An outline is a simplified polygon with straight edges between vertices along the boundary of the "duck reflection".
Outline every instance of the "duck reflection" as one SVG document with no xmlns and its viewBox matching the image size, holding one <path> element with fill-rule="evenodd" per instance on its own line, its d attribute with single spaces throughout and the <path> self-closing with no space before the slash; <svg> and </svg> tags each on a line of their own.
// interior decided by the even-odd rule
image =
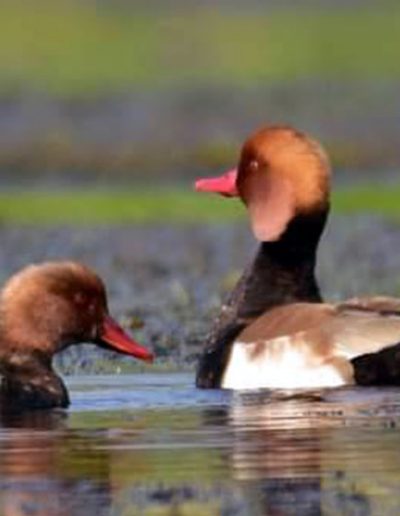
<svg viewBox="0 0 400 516">
<path fill-rule="evenodd" d="M 239 482 L 245 498 L 252 500 L 255 514 L 276 515 L 321 514 L 328 510 L 367 514 L 371 507 L 380 503 L 368 480 L 368 471 L 376 470 L 373 453 L 369 455 L 368 445 L 376 443 L 368 441 L 381 433 L 381 427 L 386 428 L 389 420 L 393 425 L 393 419 L 385 415 L 381 418 L 374 418 L 374 424 L 379 426 L 371 432 L 371 419 L 363 412 L 366 399 L 369 409 L 379 410 L 366 395 L 363 402 L 356 399 L 351 403 L 343 403 L 343 399 L 350 397 L 348 392 L 337 390 L 333 392 L 314 392 L 294 396 L 290 393 L 281 393 L 272 396 L 270 392 L 235 393 L 232 402 L 225 415 L 227 427 L 233 431 L 233 447 L 227 458 L 235 479 Z M 391 461 L 389 471 L 393 471 L 392 466 L 398 469 L 389 455 L 383 460 Z M 365 473 L 357 459 L 364 460 Z M 362 488 L 354 481 L 363 478 Z M 382 462 L 382 442 L 380 438 L 380 458 Z M 392 432 L 384 438 L 396 438 Z M 219 410 L 218 419 L 222 417 Z"/>
<path fill-rule="evenodd" d="M 80 514 L 108 514 L 111 502 L 109 473 L 110 461 L 107 451 L 93 451 L 93 438 L 75 438 L 73 433 L 66 431 L 66 414 L 54 411 L 35 411 L 21 414 L 1 413 L 0 470 L 1 483 L 0 498 L 0 513 L 5 516 L 17 516 L 31 514 L 43 516 L 72 516 Z"/>
<path fill-rule="evenodd" d="M 319 393 L 308 394 L 304 397 L 285 395 L 272 398 L 268 393 L 251 393 L 236 395 L 229 412 L 229 423 L 235 430 L 235 446 L 233 465 L 236 477 L 243 480 L 264 476 L 286 478 L 300 477 L 306 475 L 319 475 L 321 458 L 321 440 L 330 428 L 343 424 L 343 420 L 338 419 L 333 412 L 321 406 Z"/>
</svg>

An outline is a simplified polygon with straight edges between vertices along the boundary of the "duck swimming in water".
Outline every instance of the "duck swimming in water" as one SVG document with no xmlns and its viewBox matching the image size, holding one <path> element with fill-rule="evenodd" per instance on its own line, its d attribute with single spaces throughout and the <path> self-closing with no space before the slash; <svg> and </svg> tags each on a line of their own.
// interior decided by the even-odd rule
<svg viewBox="0 0 400 516">
<path fill-rule="evenodd" d="M 198 368 L 196 382 L 199 387 L 211 388 L 220 387 L 237 389 L 256 388 L 308 388 L 331 387 L 355 383 L 366 385 L 400 384 L 400 300 L 386 297 L 359 298 L 337 304 L 323 303 L 315 276 L 317 247 L 329 213 L 330 179 L 329 161 L 320 144 L 308 136 L 288 126 L 273 126 L 260 129 L 244 143 L 237 168 L 217 178 L 197 180 L 195 188 L 199 191 L 215 192 L 228 197 L 239 196 L 247 208 L 253 234 L 261 242 L 255 259 L 245 272 L 218 317 L 208 339 Z"/>
<path fill-rule="evenodd" d="M 51 367 L 54 354 L 72 345 L 87 342 L 147 361 L 152 361 L 153 357 L 152 353 L 134 341 L 111 317 L 108 310 L 106 291 L 102 280 L 89 268 L 79 263 L 67 261 L 65 262 L 50 262 L 28 266 L 10 278 L 1 291 L 0 296 L 0 371 L 2 378 L 0 393 L 0 402 L 3 408 L 42 408 L 67 407 L 70 403 L 67 390 L 62 380 Z"/>
</svg>

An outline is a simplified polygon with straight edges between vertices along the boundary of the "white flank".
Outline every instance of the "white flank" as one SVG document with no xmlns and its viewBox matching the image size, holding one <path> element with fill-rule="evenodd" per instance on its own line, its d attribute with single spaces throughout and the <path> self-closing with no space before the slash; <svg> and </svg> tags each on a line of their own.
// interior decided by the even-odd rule
<svg viewBox="0 0 400 516">
<path fill-rule="evenodd" d="M 287 337 L 281 337 L 270 341 L 265 342 L 261 353 L 259 343 L 251 343 L 235 342 L 232 348 L 231 355 L 224 373 L 221 386 L 228 389 L 244 389 L 275 388 L 290 389 L 335 387 L 345 385 L 349 381 L 345 381 L 336 367 L 315 356 L 310 359 L 310 355 L 305 350 L 305 346 L 293 346 L 293 340 Z"/>
</svg>

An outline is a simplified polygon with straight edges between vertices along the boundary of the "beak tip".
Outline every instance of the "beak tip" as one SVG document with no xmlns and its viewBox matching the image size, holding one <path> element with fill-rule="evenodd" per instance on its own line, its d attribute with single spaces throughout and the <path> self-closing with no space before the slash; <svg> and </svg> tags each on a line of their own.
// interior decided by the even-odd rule
<svg viewBox="0 0 400 516">
<path fill-rule="evenodd" d="M 149 351 L 147 356 L 143 357 L 143 361 L 144 361 L 150 364 L 154 363 L 155 357 L 155 355 L 151 352 Z"/>
<path fill-rule="evenodd" d="M 195 181 L 193 187 L 196 192 L 199 192 L 204 191 L 203 189 L 203 185 L 204 181 L 201 179 L 199 179 Z"/>
<path fill-rule="evenodd" d="M 152 363 L 154 359 L 154 354 L 149 350 L 136 342 L 109 316 L 107 316 L 103 324 L 103 331 L 101 336 L 101 340 L 109 345 L 114 350 L 124 354 L 129 355 L 141 360 Z"/>
</svg>

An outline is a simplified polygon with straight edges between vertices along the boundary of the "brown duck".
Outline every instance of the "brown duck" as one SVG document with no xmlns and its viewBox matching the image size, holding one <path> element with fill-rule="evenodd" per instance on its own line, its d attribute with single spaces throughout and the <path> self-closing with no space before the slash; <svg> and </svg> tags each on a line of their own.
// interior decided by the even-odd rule
<svg viewBox="0 0 400 516">
<path fill-rule="evenodd" d="M 196 382 L 199 387 L 252 388 L 309 388 L 332 387 L 355 383 L 365 385 L 400 384 L 400 300 L 386 297 L 359 298 L 338 304 L 323 303 L 315 277 L 316 250 L 329 213 L 330 167 L 326 154 L 316 141 L 290 127 L 278 126 L 264 128 L 252 135 L 244 144 L 237 169 L 217 178 L 197 180 L 196 190 L 215 192 L 228 197 L 239 196 L 246 206 L 254 235 L 261 243 L 253 262 L 243 275 L 218 317 L 207 341 L 198 369 Z"/>
<path fill-rule="evenodd" d="M 1 393 L 1 405 L 3 409 L 68 407 L 69 403 L 68 392 L 62 380 L 52 368 L 53 355 L 71 345 L 87 342 L 150 362 L 153 358 L 152 353 L 135 342 L 109 315 L 105 288 L 101 279 L 92 271 L 83 265 L 73 262 L 49 262 L 37 265 L 30 265 L 11 277 L 0 292 L 0 372 L 2 376 Z"/>
</svg>

